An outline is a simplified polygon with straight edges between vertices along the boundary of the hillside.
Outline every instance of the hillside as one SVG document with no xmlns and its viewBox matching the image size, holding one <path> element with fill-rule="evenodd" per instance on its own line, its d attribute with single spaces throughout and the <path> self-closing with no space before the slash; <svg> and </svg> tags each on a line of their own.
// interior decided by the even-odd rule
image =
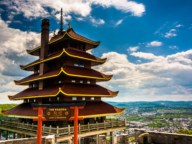
<svg viewBox="0 0 192 144">
<path fill-rule="evenodd" d="M 7 120 L 11 118 L 9 117 L 3 116 L 1 112 L 1 110 L 7 110 L 12 108 L 18 105 L 19 104 L 1 104 L 0 107 L 0 120 Z M 13 118 L 12 117 L 12 119 L 13 119 Z M 14 117 L 14 119 L 15 119 L 15 118 Z"/>
</svg>

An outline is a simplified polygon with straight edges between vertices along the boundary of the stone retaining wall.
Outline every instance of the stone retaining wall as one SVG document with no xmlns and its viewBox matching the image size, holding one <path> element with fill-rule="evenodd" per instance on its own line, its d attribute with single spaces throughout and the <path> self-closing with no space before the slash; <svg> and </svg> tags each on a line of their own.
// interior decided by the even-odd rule
<svg viewBox="0 0 192 144">
<path fill-rule="evenodd" d="M 4 140 L 0 141 L 0 144 L 36 144 L 36 137 L 32 138 L 26 138 L 16 139 Z M 50 136 L 42 137 L 42 144 L 55 144 L 55 136 L 53 135 L 48 135 Z"/>
<path fill-rule="evenodd" d="M 192 144 L 192 135 L 179 134 L 171 133 L 156 132 L 150 131 L 146 131 L 142 129 L 135 129 L 135 138 L 139 144 L 142 144 L 143 141 L 141 141 L 142 137 L 143 132 L 144 133 L 148 133 L 148 140 L 151 142 L 149 143 L 160 144 Z"/>
</svg>

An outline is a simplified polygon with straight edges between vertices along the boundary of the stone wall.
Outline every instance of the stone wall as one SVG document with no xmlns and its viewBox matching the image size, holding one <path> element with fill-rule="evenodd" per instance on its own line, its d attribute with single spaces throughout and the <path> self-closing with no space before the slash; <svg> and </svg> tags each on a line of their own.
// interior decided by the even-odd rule
<svg viewBox="0 0 192 144">
<path fill-rule="evenodd" d="M 159 144 L 192 144 L 192 135 L 179 134 L 171 133 L 156 132 L 152 131 L 146 131 L 142 129 L 135 129 L 135 138 L 139 144 L 142 144 L 143 142 L 143 136 L 147 136 L 150 143 Z"/>
<path fill-rule="evenodd" d="M 4 140 L 0 141 L 0 144 L 36 144 L 36 137 L 32 138 L 26 138 L 16 139 Z M 48 135 L 50 136 L 42 137 L 42 144 L 55 144 L 55 136 L 53 135 Z"/>
</svg>

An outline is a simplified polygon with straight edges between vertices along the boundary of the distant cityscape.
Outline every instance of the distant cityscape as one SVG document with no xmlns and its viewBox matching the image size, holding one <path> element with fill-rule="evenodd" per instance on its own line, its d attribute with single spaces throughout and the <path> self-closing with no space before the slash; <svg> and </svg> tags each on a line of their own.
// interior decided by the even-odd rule
<svg viewBox="0 0 192 144">
<path fill-rule="evenodd" d="M 116 106 L 121 107 L 125 107 L 126 109 L 124 113 L 120 115 L 112 116 L 108 117 L 111 118 L 126 119 L 127 123 L 127 130 L 129 134 L 130 137 L 134 137 L 134 129 L 144 129 L 148 131 L 164 132 L 171 133 L 179 133 L 183 131 L 188 131 L 189 135 L 192 130 L 192 102 L 186 102 L 178 101 L 180 102 L 166 101 L 159 101 L 155 102 L 120 102 L 122 103 L 109 102 Z"/>
</svg>

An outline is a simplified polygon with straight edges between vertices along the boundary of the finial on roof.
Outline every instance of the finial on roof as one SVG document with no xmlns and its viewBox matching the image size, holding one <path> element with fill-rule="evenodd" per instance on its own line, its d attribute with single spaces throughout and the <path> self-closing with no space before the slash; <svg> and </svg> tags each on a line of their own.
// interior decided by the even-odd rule
<svg viewBox="0 0 192 144">
<path fill-rule="evenodd" d="M 69 22 L 68 24 L 68 28 L 66 29 L 71 29 L 71 26 Z"/>
<path fill-rule="evenodd" d="M 54 36 L 56 36 L 55 31 L 54 29 L 53 37 Z"/>
<path fill-rule="evenodd" d="M 61 7 L 61 11 L 60 22 L 60 32 L 64 31 L 63 30 L 63 12 Z"/>
</svg>

